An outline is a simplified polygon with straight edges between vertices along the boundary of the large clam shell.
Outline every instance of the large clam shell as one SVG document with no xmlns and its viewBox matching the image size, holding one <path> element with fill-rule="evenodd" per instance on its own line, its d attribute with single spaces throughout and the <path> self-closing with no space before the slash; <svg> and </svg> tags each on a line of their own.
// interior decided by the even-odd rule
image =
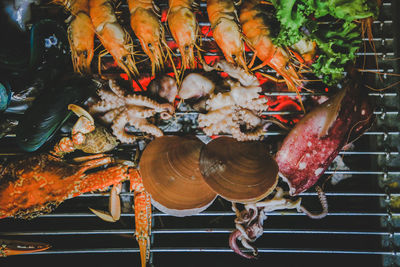
<svg viewBox="0 0 400 267">
<path fill-rule="evenodd" d="M 199 169 L 199 159 L 201 148 L 204 146 L 202 142 L 196 138 L 172 136 L 164 136 L 155 139 L 147 145 L 140 160 L 140 169 L 145 189 L 151 195 L 153 205 L 161 211 L 174 216 L 187 216 L 196 214 L 206 209 L 213 201 L 217 196 L 204 181 Z"/>
<path fill-rule="evenodd" d="M 260 142 L 241 142 L 229 137 L 220 137 L 210 142 L 202 149 L 200 157 L 200 170 L 207 184 L 218 194 L 222 197 L 230 201 L 242 203 L 249 203 L 258 201 L 264 198 L 268 195 L 275 189 L 278 179 L 278 166 L 274 159 L 269 155 L 268 150 L 264 144 Z"/>
</svg>

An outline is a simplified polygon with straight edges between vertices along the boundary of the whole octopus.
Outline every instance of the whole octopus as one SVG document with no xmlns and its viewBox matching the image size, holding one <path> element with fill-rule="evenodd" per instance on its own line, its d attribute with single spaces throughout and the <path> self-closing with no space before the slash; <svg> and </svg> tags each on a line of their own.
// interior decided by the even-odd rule
<svg viewBox="0 0 400 267">
<path fill-rule="evenodd" d="M 111 128 L 115 136 L 123 143 L 133 143 L 137 138 L 136 136 L 125 131 L 125 126 L 128 124 L 136 128 L 141 131 L 157 137 L 163 136 L 163 132 L 156 126 L 150 123 L 147 119 L 153 116 L 157 113 L 160 113 L 161 119 L 169 119 L 175 111 L 174 106 L 169 103 L 161 104 L 143 95 L 131 94 L 125 94 L 125 91 L 117 84 L 115 80 L 109 80 L 109 87 L 111 91 L 103 88 L 97 92 L 100 98 L 100 100 L 90 106 L 89 112 L 94 115 L 100 115 L 100 120 L 107 124 L 111 124 Z"/>
<path fill-rule="evenodd" d="M 261 116 L 261 112 L 268 109 L 267 100 L 259 95 L 262 89 L 257 78 L 241 69 L 226 61 L 222 60 L 212 67 L 205 65 L 204 68 L 206 71 L 217 70 L 221 70 L 227 73 L 231 78 L 226 80 L 230 87 L 230 91 L 226 92 L 216 92 L 215 87 L 212 82 L 205 77 L 199 77 L 199 74 L 193 74 L 189 75 L 183 80 L 179 95 L 184 99 L 189 99 L 195 97 L 209 96 L 205 103 L 206 114 L 199 114 L 198 121 L 199 125 L 207 136 L 225 133 L 240 141 L 258 140 L 264 131 L 264 125 Z"/>
</svg>

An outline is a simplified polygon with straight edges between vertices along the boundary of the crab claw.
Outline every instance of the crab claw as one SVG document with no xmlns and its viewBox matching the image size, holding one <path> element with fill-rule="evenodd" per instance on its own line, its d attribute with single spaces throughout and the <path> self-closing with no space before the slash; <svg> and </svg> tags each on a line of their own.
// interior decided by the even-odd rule
<svg viewBox="0 0 400 267">
<path fill-rule="evenodd" d="M 256 257 L 255 256 L 247 254 L 241 251 L 237 243 L 237 239 L 242 235 L 240 231 L 237 229 L 231 233 L 231 234 L 229 238 L 229 244 L 232 250 L 239 255 L 243 257 L 248 259 L 252 259 Z"/>
<path fill-rule="evenodd" d="M 86 134 L 91 132 L 95 129 L 93 117 L 84 109 L 81 107 L 74 104 L 68 104 L 68 109 L 74 112 L 79 118 L 78 120 L 73 127 L 72 132 L 72 134 L 79 133 Z"/>
<path fill-rule="evenodd" d="M 89 209 L 96 215 L 103 220 L 109 222 L 115 222 L 119 220 L 120 219 L 121 211 L 121 206 L 119 194 L 120 194 L 122 188 L 122 184 L 120 183 L 112 187 L 109 199 L 109 212 L 102 211 L 90 208 Z"/>
<path fill-rule="evenodd" d="M 69 104 L 68 106 L 68 110 L 70 110 L 74 112 L 78 117 L 83 117 L 87 118 L 94 126 L 94 120 L 92 116 L 86 110 L 79 106 L 74 104 Z"/>
<path fill-rule="evenodd" d="M 42 251 L 49 249 L 51 246 L 48 244 L 35 242 L 31 242 L 14 240 L 10 240 L 0 239 L 0 257 L 4 257 L 8 256 L 24 254 Z"/>
</svg>

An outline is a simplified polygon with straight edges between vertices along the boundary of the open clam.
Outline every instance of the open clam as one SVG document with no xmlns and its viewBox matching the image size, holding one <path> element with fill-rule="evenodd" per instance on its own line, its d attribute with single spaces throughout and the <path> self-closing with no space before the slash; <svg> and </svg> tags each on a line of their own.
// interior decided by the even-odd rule
<svg viewBox="0 0 400 267">
<path fill-rule="evenodd" d="M 203 143 L 199 140 L 195 138 L 172 136 L 163 136 L 156 139 L 149 143 L 145 149 L 140 160 L 140 169 L 145 189 L 149 192 L 152 198 L 152 204 L 157 208 L 163 212 L 175 216 L 188 216 L 196 214 L 206 209 L 213 201 L 217 196 L 204 181 L 199 168 L 199 161 L 200 153 Z"/>
<path fill-rule="evenodd" d="M 230 201 L 242 203 L 247 203 L 256 202 L 264 198 L 268 195 L 275 189 L 278 179 L 278 166 L 274 159 L 269 155 L 268 150 L 264 144 L 260 142 L 241 142 L 229 137 L 220 137 L 207 144 L 202 150 L 200 156 L 200 170 L 207 184 L 220 196 Z"/>
</svg>

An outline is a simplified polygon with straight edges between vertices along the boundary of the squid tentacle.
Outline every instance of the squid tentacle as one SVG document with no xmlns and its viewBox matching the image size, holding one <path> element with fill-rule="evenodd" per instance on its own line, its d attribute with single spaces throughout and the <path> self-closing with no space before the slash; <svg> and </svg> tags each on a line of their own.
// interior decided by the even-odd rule
<svg viewBox="0 0 400 267">
<path fill-rule="evenodd" d="M 322 212 L 318 214 L 311 213 L 311 212 L 307 210 L 304 206 L 299 206 L 299 211 L 303 212 L 304 213 L 309 217 L 313 219 L 321 219 L 327 216 L 328 214 L 328 204 L 326 196 L 321 187 L 317 186 L 315 188 L 317 192 L 322 208 Z"/>
<path fill-rule="evenodd" d="M 241 256 L 245 258 L 250 259 L 254 258 L 255 256 L 247 254 L 243 252 L 242 252 L 237 243 L 237 239 L 241 236 L 241 232 L 238 230 L 236 230 L 232 232 L 229 238 L 229 242 L 230 246 L 234 252 Z"/>
</svg>

